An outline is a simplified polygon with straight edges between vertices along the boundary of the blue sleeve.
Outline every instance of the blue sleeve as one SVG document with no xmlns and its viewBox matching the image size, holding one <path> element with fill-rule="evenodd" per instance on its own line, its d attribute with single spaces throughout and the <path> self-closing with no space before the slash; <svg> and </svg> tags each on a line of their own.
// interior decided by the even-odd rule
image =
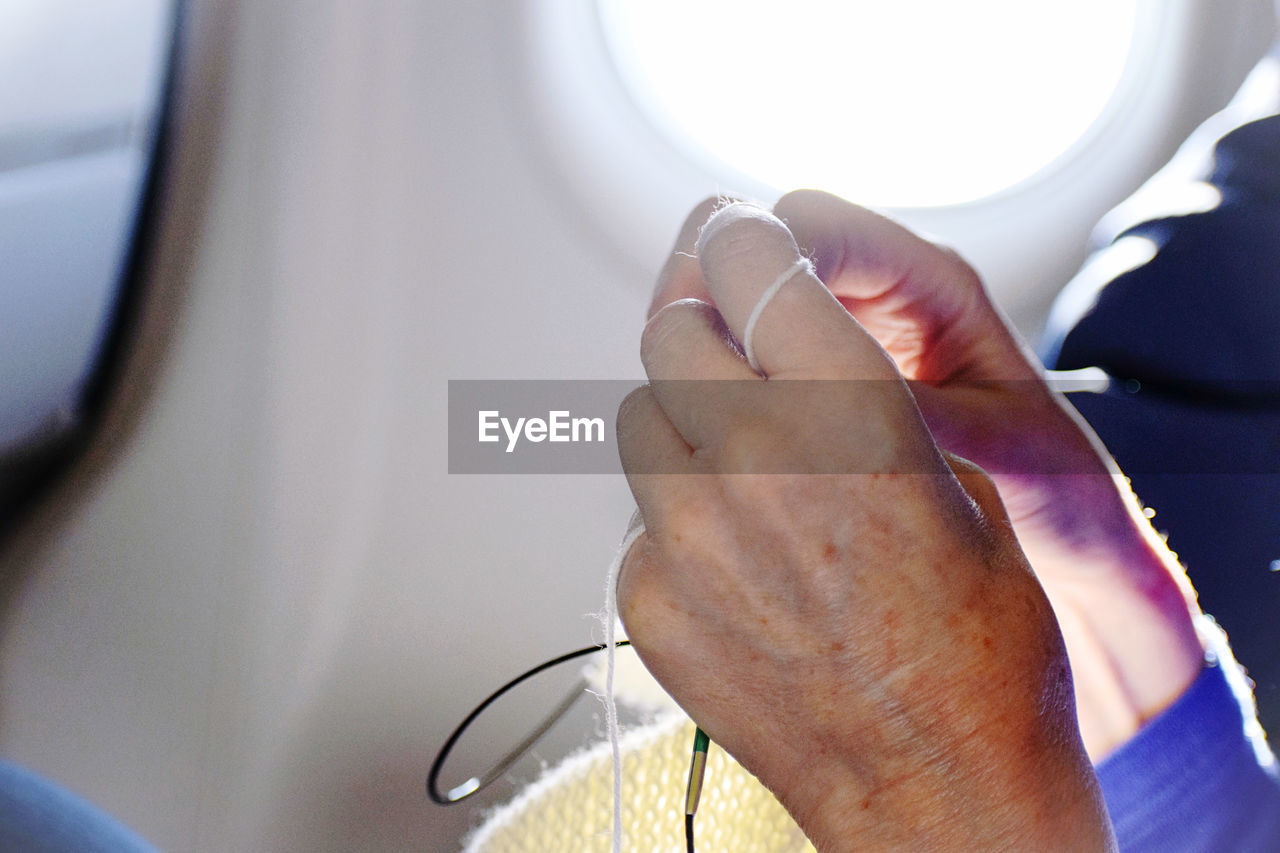
<svg viewBox="0 0 1280 853">
<path fill-rule="evenodd" d="M 74 794 L 13 763 L 0 760 L 0 850 L 30 853 L 154 853 L 156 849 L 115 819 Z"/>
<path fill-rule="evenodd" d="M 1280 782 L 1275 761 L 1252 712 L 1253 701 L 1244 678 L 1228 652 L 1211 661 L 1184 695 L 1096 768 L 1122 853 L 1181 851 L 1228 851 L 1239 853 L 1280 850 Z"/>
</svg>

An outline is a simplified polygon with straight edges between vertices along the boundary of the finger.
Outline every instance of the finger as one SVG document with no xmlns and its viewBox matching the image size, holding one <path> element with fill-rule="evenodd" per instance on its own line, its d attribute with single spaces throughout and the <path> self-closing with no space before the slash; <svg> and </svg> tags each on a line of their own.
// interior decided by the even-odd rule
<svg viewBox="0 0 1280 853">
<path fill-rule="evenodd" d="M 674 486 L 680 486 L 671 477 L 700 472 L 700 468 L 693 458 L 693 449 L 686 443 L 666 416 L 649 386 L 642 386 L 629 393 L 620 405 L 616 424 L 619 453 L 625 474 L 647 528 L 656 529 L 661 527 Z"/>
<path fill-rule="evenodd" d="M 666 305 L 681 299 L 693 298 L 706 302 L 710 300 L 695 254 L 695 246 L 700 230 L 714 211 L 725 202 L 719 198 L 707 198 L 693 209 L 682 225 L 671 253 L 659 274 L 647 315 L 650 319 Z"/>
<path fill-rule="evenodd" d="M 707 447 L 728 428 L 730 421 L 740 416 L 743 404 L 735 384 L 746 382 L 759 383 L 759 377 L 747 364 L 732 334 L 718 311 L 707 303 L 689 299 L 669 304 L 654 315 L 646 325 L 641 342 L 641 358 L 657 401 L 686 443 L 694 448 Z"/>
<path fill-rule="evenodd" d="M 1026 379 L 1040 375 L 1032 357 L 996 309 L 973 269 L 952 251 L 937 246 L 887 218 L 826 193 L 804 190 L 786 194 L 774 207 L 775 214 L 786 223 L 801 247 L 812 256 L 818 274 L 840 301 L 889 352 L 907 378 L 934 381 L 971 377 L 985 379 Z"/>
<path fill-rule="evenodd" d="M 896 379 L 898 374 L 880 346 L 864 332 L 807 265 L 794 238 L 783 223 L 762 208 L 740 202 L 718 210 L 703 228 L 696 248 L 709 293 L 732 331 L 766 376 L 781 378 L 837 378 Z"/>
<path fill-rule="evenodd" d="M 705 380 L 758 379 L 746 363 L 737 341 L 718 310 L 708 303 L 692 299 L 686 299 L 669 304 L 657 312 L 647 323 L 641 336 L 641 359 L 650 380 Z"/>
</svg>

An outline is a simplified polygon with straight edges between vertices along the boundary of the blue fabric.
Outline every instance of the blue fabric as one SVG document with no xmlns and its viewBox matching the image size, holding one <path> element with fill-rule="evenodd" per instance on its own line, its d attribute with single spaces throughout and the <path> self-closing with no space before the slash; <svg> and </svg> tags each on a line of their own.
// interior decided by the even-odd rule
<svg viewBox="0 0 1280 853">
<path fill-rule="evenodd" d="M 1107 394 L 1072 394 L 1071 400 L 1114 456 L 1141 500 L 1156 512 L 1154 522 L 1188 570 L 1204 608 L 1228 630 L 1236 656 L 1255 681 L 1261 718 L 1266 727 L 1280 732 L 1280 572 L 1280 494 L 1280 115 L 1265 115 L 1278 101 L 1273 97 L 1248 113 L 1236 109 L 1215 118 L 1185 144 L 1174 166 L 1152 180 L 1156 192 L 1141 193 L 1104 220 L 1099 256 L 1133 238 L 1148 241 L 1155 253 L 1148 262 L 1116 275 L 1095 292 L 1088 272 L 1067 288 L 1055 309 L 1044 347 L 1046 365 L 1063 369 L 1101 366 L 1116 380 Z M 1177 214 L 1168 202 L 1211 197 L 1216 189 L 1220 202 Z"/>
<path fill-rule="evenodd" d="M 1114 231 L 1100 235 L 1111 244 L 1132 236 L 1150 241 L 1157 249 L 1150 261 L 1116 276 L 1101 290 L 1082 316 L 1059 318 L 1057 327 L 1046 331 L 1046 356 L 1066 368 L 1100 366 L 1116 377 L 1140 379 L 1145 385 L 1182 396 L 1199 395 L 1273 405 L 1280 402 L 1280 221 L 1280 114 L 1247 121 L 1205 144 L 1204 137 L 1194 137 L 1179 155 L 1183 163 L 1199 161 L 1199 168 L 1183 168 L 1156 177 L 1151 184 L 1159 189 L 1144 207 L 1141 194 L 1104 220 Z M 1198 196 L 1195 186 L 1211 186 L 1221 198 L 1212 208 L 1171 214 L 1166 199 Z"/>
<path fill-rule="evenodd" d="M 1243 709 L 1225 674 L 1231 663 L 1207 666 L 1184 696 L 1096 768 L 1122 853 L 1149 853 L 1229 851 L 1233 853 L 1273 853 L 1280 850 L 1280 785 L 1274 760 L 1264 746 L 1259 751 L 1246 732 L 1246 722 L 1253 719 Z"/>
<path fill-rule="evenodd" d="M 118 821 L 79 797 L 23 768 L 6 761 L 0 761 L 0 851 L 20 851 L 32 853 L 155 853 L 155 848 Z"/>
</svg>

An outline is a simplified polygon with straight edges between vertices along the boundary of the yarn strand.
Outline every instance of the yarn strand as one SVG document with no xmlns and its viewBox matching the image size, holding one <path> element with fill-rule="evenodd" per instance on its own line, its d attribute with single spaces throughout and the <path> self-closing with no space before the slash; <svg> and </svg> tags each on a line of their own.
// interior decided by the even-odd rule
<svg viewBox="0 0 1280 853">
<path fill-rule="evenodd" d="M 616 655 L 616 627 L 618 620 L 616 588 L 620 568 L 634 542 L 646 530 L 638 510 L 632 515 L 628 528 L 619 545 L 608 571 L 605 593 L 605 607 L 601 614 L 605 636 L 606 654 L 606 669 L 605 694 L 602 698 L 605 709 L 606 726 L 611 749 L 613 785 L 612 796 L 612 853 L 622 853 L 622 767 L 620 747 L 620 733 L 614 689 L 614 682 Z"/>
</svg>

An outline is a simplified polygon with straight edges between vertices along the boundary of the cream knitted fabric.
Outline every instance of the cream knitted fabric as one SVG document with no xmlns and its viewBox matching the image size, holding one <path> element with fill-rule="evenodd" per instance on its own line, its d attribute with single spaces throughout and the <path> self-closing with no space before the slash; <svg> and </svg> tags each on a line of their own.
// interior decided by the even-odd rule
<svg viewBox="0 0 1280 853">
<path fill-rule="evenodd" d="M 612 777 L 609 743 L 602 743 L 566 759 L 518 795 L 511 803 L 496 810 L 467 843 L 466 853 L 607 853 L 611 848 Z M 639 853 L 684 853 L 684 797 L 694 726 L 681 715 L 672 715 L 628 732 L 621 741 L 623 788 L 623 850 Z M 706 776 L 695 826 L 697 853 L 788 853 L 814 850 L 779 802 L 752 776 L 713 744 L 709 754 Z"/>
</svg>

